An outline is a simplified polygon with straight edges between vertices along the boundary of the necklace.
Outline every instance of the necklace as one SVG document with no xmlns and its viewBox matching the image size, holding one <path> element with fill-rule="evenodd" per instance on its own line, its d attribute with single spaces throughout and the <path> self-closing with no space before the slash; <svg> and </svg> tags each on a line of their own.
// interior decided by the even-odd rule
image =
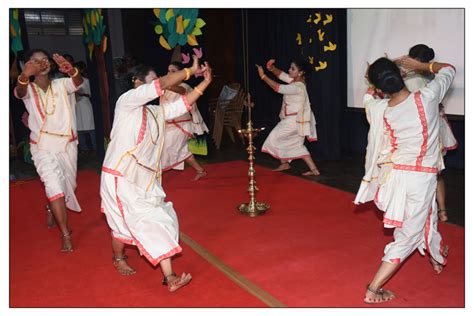
<svg viewBox="0 0 474 316">
<path fill-rule="evenodd" d="M 45 102 L 43 99 L 41 95 L 41 93 L 38 93 L 42 106 L 43 109 L 46 115 L 52 115 L 55 113 L 56 107 L 56 102 L 54 96 L 53 87 L 52 89 L 52 84 L 50 83 L 47 90 L 45 94 Z M 48 112 L 48 106 L 49 106 L 48 102 L 49 98 L 49 94 L 51 94 L 52 104 L 52 111 L 50 112 Z M 40 90 L 42 91 L 41 87 Z M 38 88 L 40 87 L 38 86 L 37 86 Z"/>
<path fill-rule="evenodd" d="M 149 111 L 153 118 L 155 122 L 157 131 L 157 135 L 154 141 L 153 139 L 151 129 L 150 132 L 150 136 L 151 142 L 155 145 L 157 145 L 157 143 L 159 136 L 159 127 L 157 119 L 151 110 L 146 106 L 147 111 Z"/>
</svg>

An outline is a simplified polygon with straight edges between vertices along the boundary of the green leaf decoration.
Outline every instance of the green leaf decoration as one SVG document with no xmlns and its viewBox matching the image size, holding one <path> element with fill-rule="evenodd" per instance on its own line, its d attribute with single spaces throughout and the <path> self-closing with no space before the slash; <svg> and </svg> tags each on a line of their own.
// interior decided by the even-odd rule
<svg viewBox="0 0 474 316">
<path fill-rule="evenodd" d="M 201 28 L 205 25 L 206 25 L 205 21 L 203 19 L 199 18 L 196 21 L 196 26 L 197 28 Z"/>
<path fill-rule="evenodd" d="M 177 45 L 183 46 L 186 45 L 196 46 L 198 42 L 196 36 L 203 35 L 201 28 L 205 26 L 206 22 L 202 19 L 198 18 L 199 10 L 197 9 L 181 8 L 156 8 L 152 10 L 154 15 L 158 19 L 152 23 L 155 32 L 160 38 L 159 44 L 168 50 L 173 48 Z"/>
<path fill-rule="evenodd" d="M 163 33 L 163 27 L 160 25 L 156 25 L 154 31 L 155 29 L 155 33 L 159 35 Z"/>
<path fill-rule="evenodd" d="M 199 27 L 198 29 L 197 25 L 192 32 L 191 34 L 194 35 L 202 35 L 202 33 L 200 29 Z"/>
</svg>

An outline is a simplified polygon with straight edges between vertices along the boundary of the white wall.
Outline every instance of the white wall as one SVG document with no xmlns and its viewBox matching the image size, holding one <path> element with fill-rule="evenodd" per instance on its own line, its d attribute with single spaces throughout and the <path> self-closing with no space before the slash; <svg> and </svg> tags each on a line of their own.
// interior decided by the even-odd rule
<svg viewBox="0 0 474 316">
<path fill-rule="evenodd" d="M 348 42 L 348 107 L 363 107 L 361 101 L 367 87 L 364 78 L 366 67 L 366 62 L 372 62 L 387 53 L 389 57 L 393 58 L 408 54 L 409 48 L 417 44 L 425 44 L 433 48 L 435 52 L 435 60 L 453 64 L 457 70 L 457 75 L 450 90 L 443 103 L 448 114 L 464 115 L 464 9 L 348 9 L 347 14 Z"/>
</svg>

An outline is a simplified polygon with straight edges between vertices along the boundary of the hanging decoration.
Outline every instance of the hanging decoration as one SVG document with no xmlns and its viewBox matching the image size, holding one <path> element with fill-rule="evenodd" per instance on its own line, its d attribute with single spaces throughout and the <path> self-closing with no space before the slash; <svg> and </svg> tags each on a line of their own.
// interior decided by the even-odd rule
<svg viewBox="0 0 474 316">
<path fill-rule="evenodd" d="M 19 21 L 19 9 L 10 9 L 9 12 L 9 19 L 10 25 L 9 23 L 10 33 L 9 31 L 10 37 L 10 48 L 11 50 L 15 55 L 16 56 L 18 52 L 23 50 L 23 46 L 21 38 L 21 29 Z"/>
<path fill-rule="evenodd" d="M 187 44 L 191 46 L 197 46 L 199 45 L 196 37 L 202 34 L 201 28 L 205 26 L 206 24 L 204 20 L 198 17 L 199 9 L 189 9 L 179 8 L 177 9 L 153 9 L 154 14 L 158 20 L 154 24 L 154 30 L 157 35 L 159 35 L 159 42 L 161 46 L 168 50 L 172 49 L 178 45 L 183 46 Z"/>
<path fill-rule="evenodd" d="M 323 49 L 320 56 L 315 56 L 312 54 L 307 54 L 306 58 L 314 71 L 318 72 L 326 69 L 329 67 L 328 62 L 325 57 L 325 54 L 329 54 L 337 50 L 337 44 L 332 42 L 330 39 L 326 38 L 326 32 L 334 20 L 332 14 L 323 14 L 320 12 L 315 12 L 314 14 L 310 14 L 306 20 L 307 25 L 310 29 L 308 38 L 309 39 L 303 38 L 302 32 L 296 33 L 296 44 L 300 47 L 301 53 L 304 57 L 305 51 L 304 46 L 309 47 L 309 45 L 322 45 Z M 308 52 L 315 51 L 310 49 L 309 48 Z M 302 43 L 308 43 L 307 45 Z"/>
<path fill-rule="evenodd" d="M 92 59 L 93 50 L 95 45 L 102 48 L 102 52 L 105 53 L 107 48 L 107 37 L 103 34 L 105 34 L 105 29 L 104 18 L 102 14 L 102 9 L 83 9 L 83 13 L 84 43 L 87 45 L 89 53 L 89 59 Z"/>
</svg>

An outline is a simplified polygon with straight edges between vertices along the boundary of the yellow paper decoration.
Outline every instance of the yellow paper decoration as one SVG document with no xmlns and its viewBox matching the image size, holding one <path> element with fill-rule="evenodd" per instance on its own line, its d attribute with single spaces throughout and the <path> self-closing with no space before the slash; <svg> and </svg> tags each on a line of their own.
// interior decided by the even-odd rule
<svg viewBox="0 0 474 316">
<path fill-rule="evenodd" d="M 330 40 L 327 46 L 324 46 L 324 50 L 325 52 L 328 51 L 335 51 L 337 47 L 337 45 L 332 43 Z"/>
<path fill-rule="evenodd" d="M 318 71 L 322 70 L 327 68 L 327 63 L 328 62 L 324 61 L 325 62 L 319 61 L 319 66 L 314 67 L 315 70 Z"/>
<path fill-rule="evenodd" d="M 181 15 L 177 17 L 176 22 L 176 32 L 179 34 L 183 34 L 184 32 L 184 28 L 183 19 Z"/>
<path fill-rule="evenodd" d="M 171 48 L 166 40 L 163 36 L 162 34 L 159 39 L 159 42 L 165 49 L 170 50 L 171 50 Z"/>
<path fill-rule="evenodd" d="M 166 20 L 169 21 L 174 15 L 173 9 L 168 9 L 165 15 Z"/>
<path fill-rule="evenodd" d="M 320 21 L 321 19 L 321 14 L 319 13 L 315 13 L 316 19 L 315 18 L 313 22 L 317 25 Z"/>
<path fill-rule="evenodd" d="M 193 46 L 197 46 L 198 44 L 198 43 L 195 36 L 191 34 L 189 34 L 188 37 L 188 41 L 187 41 L 189 45 Z"/>
<path fill-rule="evenodd" d="M 332 14 L 326 14 L 326 16 L 325 14 L 326 18 L 323 22 L 323 25 L 325 25 L 332 22 L 333 21 L 333 17 Z"/>
</svg>

